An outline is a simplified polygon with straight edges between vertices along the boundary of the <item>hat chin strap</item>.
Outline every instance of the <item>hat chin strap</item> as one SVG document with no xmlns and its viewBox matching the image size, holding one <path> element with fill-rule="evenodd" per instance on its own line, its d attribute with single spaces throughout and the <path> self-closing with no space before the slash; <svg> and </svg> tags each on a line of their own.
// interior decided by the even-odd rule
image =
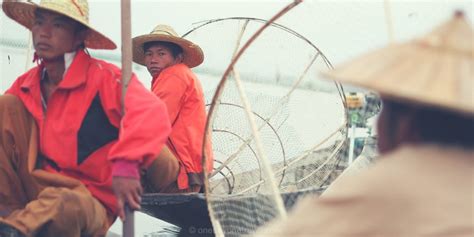
<svg viewBox="0 0 474 237">
<path fill-rule="evenodd" d="M 42 60 L 43 61 L 38 55 L 35 51 L 34 53 L 32 62 L 35 63 L 37 63 L 37 65 L 42 64 Z"/>
</svg>

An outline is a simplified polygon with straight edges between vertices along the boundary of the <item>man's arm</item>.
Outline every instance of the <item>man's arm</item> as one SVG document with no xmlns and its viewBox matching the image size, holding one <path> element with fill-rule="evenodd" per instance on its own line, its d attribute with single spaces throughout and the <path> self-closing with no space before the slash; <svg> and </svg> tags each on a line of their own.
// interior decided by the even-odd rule
<svg viewBox="0 0 474 237">
<path fill-rule="evenodd" d="M 132 209 L 140 209 L 140 197 L 143 191 L 140 184 L 139 171 L 139 167 L 149 164 L 157 157 L 164 145 L 171 131 L 171 128 L 166 107 L 163 102 L 150 92 L 133 76 L 129 84 L 125 100 L 125 114 L 121 117 L 120 124 L 120 132 L 118 141 L 114 144 L 109 153 L 109 159 L 112 163 L 112 187 L 116 195 L 119 209 L 118 214 L 123 220 L 124 216 L 124 204 L 127 202 Z M 109 93 L 106 97 L 113 98 L 112 101 L 106 101 L 114 111 L 113 113 L 121 113 L 120 108 L 120 83 L 117 79 L 113 88 L 102 88 L 105 93 Z"/>
</svg>

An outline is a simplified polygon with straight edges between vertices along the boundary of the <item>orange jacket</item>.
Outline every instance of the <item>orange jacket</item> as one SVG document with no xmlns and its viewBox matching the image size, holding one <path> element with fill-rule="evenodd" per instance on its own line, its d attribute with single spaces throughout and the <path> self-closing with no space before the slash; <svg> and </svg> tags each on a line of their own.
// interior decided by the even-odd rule
<svg viewBox="0 0 474 237">
<path fill-rule="evenodd" d="M 165 105 L 151 93 L 133 76 L 128 88 L 125 100 L 126 113 L 122 117 L 121 106 L 121 71 L 114 65 L 92 58 L 81 49 L 76 55 L 71 65 L 66 72 L 63 79 L 48 101 L 46 111 L 42 107 L 40 87 L 41 75 L 44 67 L 41 65 L 32 69 L 18 78 L 7 92 L 19 97 L 34 118 L 39 128 L 39 146 L 45 170 L 75 178 L 83 182 L 92 194 L 107 207 L 109 212 L 116 213 L 117 207 L 117 202 L 112 190 L 112 161 L 120 160 L 135 161 L 142 165 L 146 165 L 152 162 L 158 155 L 166 140 L 171 129 Z"/>
<path fill-rule="evenodd" d="M 179 160 L 181 165 L 181 169 L 178 178 L 178 188 L 184 189 L 194 184 L 203 185 L 202 150 L 205 126 L 207 117 L 206 114 L 203 91 L 199 81 L 193 72 L 185 64 L 177 64 L 163 70 L 158 77 L 153 79 L 152 84 L 152 91 L 166 104 L 168 111 L 172 127 L 172 131 L 167 142 L 169 148 Z M 211 143 L 207 141 L 206 154 L 208 158 L 208 171 L 212 171 L 211 169 L 213 161 Z"/>
</svg>

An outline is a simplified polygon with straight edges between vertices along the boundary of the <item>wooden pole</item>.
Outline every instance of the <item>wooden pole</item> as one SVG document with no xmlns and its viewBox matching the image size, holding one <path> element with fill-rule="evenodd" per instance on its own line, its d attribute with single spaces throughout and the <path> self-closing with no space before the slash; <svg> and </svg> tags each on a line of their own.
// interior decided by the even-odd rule
<svg viewBox="0 0 474 237">
<path fill-rule="evenodd" d="M 389 44 L 392 44 L 394 41 L 394 32 L 392 18 L 392 14 L 391 10 L 390 1 L 389 0 L 385 0 L 384 3 L 384 7 L 386 23 L 387 28 L 388 38 Z"/>
<path fill-rule="evenodd" d="M 131 60 L 132 54 L 131 24 L 131 5 L 130 0 L 121 0 L 121 21 L 122 57 L 122 94 L 121 98 L 122 110 L 122 116 L 126 114 L 125 105 L 125 97 L 130 79 L 132 74 L 131 68 L 132 64 Z M 125 203 L 124 209 L 125 211 L 125 219 L 123 223 L 122 236 L 125 237 L 134 237 L 134 213 L 132 209 Z"/>
<path fill-rule="evenodd" d="M 126 203 L 124 208 L 125 210 L 125 219 L 123 223 L 122 234 L 123 237 L 134 237 L 134 212 Z"/>
<path fill-rule="evenodd" d="M 121 28 L 122 50 L 121 48 L 122 54 L 122 113 L 124 114 L 126 113 L 124 104 L 125 100 L 126 91 L 132 74 L 131 66 L 132 64 L 131 60 L 132 54 L 132 50 L 131 27 L 131 13 L 130 6 L 131 8 L 130 0 L 121 0 Z"/>
</svg>

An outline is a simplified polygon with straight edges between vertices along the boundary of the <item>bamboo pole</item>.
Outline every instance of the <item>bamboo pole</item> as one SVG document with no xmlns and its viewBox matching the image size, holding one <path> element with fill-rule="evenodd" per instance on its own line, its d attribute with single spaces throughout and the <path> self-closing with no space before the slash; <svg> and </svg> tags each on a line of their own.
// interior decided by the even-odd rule
<svg viewBox="0 0 474 237">
<path fill-rule="evenodd" d="M 391 10 L 390 1 L 388 0 L 384 0 L 384 8 L 386 24 L 387 28 L 387 32 L 388 36 L 389 44 L 392 44 L 394 41 L 394 32 L 392 18 L 392 14 Z"/>
<path fill-rule="evenodd" d="M 132 75 L 131 64 L 132 50 L 131 27 L 131 5 L 130 0 L 121 0 L 121 21 L 122 57 L 122 79 L 121 83 L 122 87 L 121 101 L 122 109 L 122 115 L 125 115 L 126 112 L 125 107 L 125 97 L 130 79 Z M 134 213 L 132 209 L 125 203 L 124 209 L 125 211 L 125 219 L 123 223 L 122 236 L 125 237 L 134 237 Z"/>
<path fill-rule="evenodd" d="M 122 47 L 121 52 L 122 50 L 122 98 L 122 113 L 125 114 L 125 107 L 124 105 L 126 92 L 132 73 L 131 67 L 132 63 L 131 61 L 132 53 L 131 25 L 131 14 L 130 9 L 131 7 L 130 0 L 121 0 L 121 29 Z"/>
</svg>

